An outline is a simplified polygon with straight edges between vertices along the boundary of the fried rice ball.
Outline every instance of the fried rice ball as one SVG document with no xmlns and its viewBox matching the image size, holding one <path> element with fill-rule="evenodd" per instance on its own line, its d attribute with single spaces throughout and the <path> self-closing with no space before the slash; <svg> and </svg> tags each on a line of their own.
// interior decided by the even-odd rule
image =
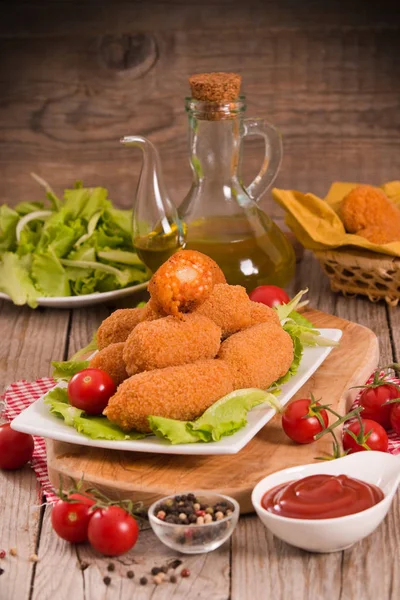
<svg viewBox="0 0 400 600">
<path fill-rule="evenodd" d="M 388 226 L 391 231 L 396 231 L 400 241 L 400 210 L 389 199 L 382 190 L 368 185 L 360 185 L 351 190 L 344 198 L 341 203 L 340 214 L 346 230 L 350 233 L 357 233 L 362 236 L 360 230 L 365 230 L 372 226 L 385 230 Z"/>
<path fill-rule="evenodd" d="M 357 235 L 359 235 L 367 239 L 371 242 L 377 244 L 384 244 L 393 242 L 400 241 L 400 225 L 395 222 L 393 223 L 390 221 L 380 225 L 370 225 L 361 230 L 357 231 Z"/>
<path fill-rule="evenodd" d="M 124 342 L 120 342 L 111 344 L 104 348 L 94 355 L 89 364 L 89 368 L 95 368 L 100 369 L 108 373 L 117 387 L 123 381 L 129 377 L 128 373 L 127 373 L 123 359 L 123 352 L 125 344 Z"/>
<path fill-rule="evenodd" d="M 127 341 L 126 340 L 131 332 L 142 319 L 145 314 L 145 308 L 133 308 L 131 309 L 120 309 L 115 311 L 107 318 L 102 322 L 97 332 L 97 346 L 99 350 L 101 350 L 111 344 Z"/>
<path fill-rule="evenodd" d="M 126 341 L 123 356 L 127 371 L 131 375 L 140 372 L 194 362 L 201 359 L 210 359 L 215 357 L 219 350 L 221 338 L 221 329 L 211 320 L 201 315 L 195 314 L 186 314 L 180 319 L 170 316 L 153 321 L 144 321 L 137 325 Z"/>
<path fill-rule="evenodd" d="M 291 337 L 285 332 L 281 326 L 271 322 L 265 322 L 254 326 L 232 335 L 222 343 L 217 358 L 226 363 L 229 367 L 233 376 L 233 384 L 235 389 L 256 387 L 257 388 L 266 389 L 275 381 L 288 371 L 293 359 L 293 345 Z"/>
<path fill-rule="evenodd" d="M 209 318 L 221 328 L 223 339 L 236 332 L 249 327 L 251 323 L 251 302 L 244 287 L 238 285 L 216 284 L 213 289 L 209 297 L 197 308 L 195 312 Z"/>
<path fill-rule="evenodd" d="M 153 275 L 148 286 L 148 290 L 155 305 L 167 314 L 178 316 L 185 312 L 189 312 L 208 298 L 215 284 L 226 282 L 224 274 L 216 263 L 209 257 L 195 250 L 181 250 L 172 255 Z"/>
<path fill-rule="evenodd" d="M 232 377 L 229 367 L 221 361 L 210 359 L 188 364 L 143 372 L 133 376 L 123 382 L 119 387 L 115 395 L 111 397 L 104 413 L 110 421 L 116 424 L 125 431 L 136 430 L 140 432 L 150 432 L 148 416 L 159 416 L 182 420 L 192 420 L 197 418 L 218 399 L 233 391 Z"/>
<path fill-rule="evenodd" d="M 279 326 L 280 322 L 279 317 L 276 311 L 263 303 L 250 301 L 250 311 L 251 321 L 250 326 L 266 322 L 270 322 L 275 323 Z"/>
</svg>

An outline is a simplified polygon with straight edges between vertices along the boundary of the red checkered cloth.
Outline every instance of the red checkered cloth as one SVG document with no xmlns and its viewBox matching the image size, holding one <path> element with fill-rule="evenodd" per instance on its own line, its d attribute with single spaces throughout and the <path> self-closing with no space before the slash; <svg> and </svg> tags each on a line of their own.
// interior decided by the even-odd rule
<svg viewBox="0 0 400 600">
<path fill-rule="evenodd" d="M 3 397 L 5 404 L 5 409 L 3 415 L 7 421 L 11 421 L 23 410 L 50 390 L 57 383 L 51 378 L 41 378 L 35 382 L 19 381 L 10 385 L 7 389 Z M 41 493 L 45 494 L 48 503 L 54 503 L 58 499 L 50 482 L 48 477 L 45 442 L 43 438 L 35 436 L 35 448 L 32 461 L 32 467 L 36 475 L 41 488 Z M 400 436 L 392 432 L 388 432 L 389 442 L 389 452 L 392 454 L 400 454 Z M 387 380 L 400 385 L 400 379 L 391 378 Z M 358 407 L 358 402 L 359 396 L 357 396 L 352 408 Z M 372 375 L 367 383 L 371 383 L 373 379 Z"/>
<path fill-rule="evenodd" d="M 19 413 L 54 387 L 56 383 L 54 379 L 46 377 L 39 379 L 35 382 L 29 382 L 22 380 L 12 384 L 7 388 L 3 397 L 5 404 L 5 408 L 2 417 L 11 422 Z M 44 494 L 48 503 L 55 503 L 58 499 L 57 495 L 54 493 L 54 489 L 49 480 L 47 467 L 45 439 L 34 435 L 35 446 L 31 464 L 40 485 L 39 494 Z"/>
</svg>

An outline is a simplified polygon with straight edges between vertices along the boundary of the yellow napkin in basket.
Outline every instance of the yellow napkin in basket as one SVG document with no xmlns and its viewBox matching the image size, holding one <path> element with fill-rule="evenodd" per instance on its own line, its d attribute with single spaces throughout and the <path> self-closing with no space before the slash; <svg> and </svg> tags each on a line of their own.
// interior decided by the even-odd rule
<svg viewBox="0 0 400 600">
<path fill-rule="evenodd" d="M 338 214 L 341 201 L 348 192 L 359 184 L 353 183 L 337 182 L 332 184 L 326 198 L 322 199 L 310 193 L 304 194 L 300 192 L 291 190 L 281 190 L 276 188 L 272 190 L 273 197 L 286 212 L 285 219 L 286 223 L 304 247 L 313 250 L 324 250 L 347 246 L 352 246 L 393 256 L 400 257 L 400 241 L 381 245 L 373 243 L 358 235 L 346 233 L 344 226 Z M 393 202 L 400 205 L 400 181 L 392 181 L 379 186 Z"/>
</svg>

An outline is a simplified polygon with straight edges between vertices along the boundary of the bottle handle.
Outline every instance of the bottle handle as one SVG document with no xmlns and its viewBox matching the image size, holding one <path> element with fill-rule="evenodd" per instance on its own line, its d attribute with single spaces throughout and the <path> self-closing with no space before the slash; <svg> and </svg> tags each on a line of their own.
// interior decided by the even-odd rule
<svg viewBox="0 0 400 600">
<path fill-rule="evenodd" d="M 265 143 L 265 156 L 260 171 L 250 185 L 246 188 L 249 195 L 254 201 L 259 201 L 263 194 L 267 191 L 274 181 L 278 173 L 281 164 L 283 151 L 282 146 L 282 138 L 279 130 L 264 120 L 260 119 L 250 119 L 244 119 L 244 132 L 243 137 L 254 135 L 263 136 Z"/>
</svg>

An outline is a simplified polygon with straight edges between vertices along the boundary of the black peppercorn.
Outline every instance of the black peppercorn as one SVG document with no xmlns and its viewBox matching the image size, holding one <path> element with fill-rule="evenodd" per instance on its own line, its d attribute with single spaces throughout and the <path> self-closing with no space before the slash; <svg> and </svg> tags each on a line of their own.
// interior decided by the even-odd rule
<svg viewBox="0 0 400 600">
<path fill-rule="evenodd" d="M 114 563 L 109 563 L 107 567 L 107 569 L 110 573 L 111 572 L 115 571 L 115 567 Z"/>
<path fill-rule="evenodd" d="M 141 577 L 140 579 L 140 583 L 141 585 L 145 585 L 149 582 L 148 581 L 146 577 Z"/>
<path fill-rule="evenodd" d="M 161 569 L 157 567 L 153 567 L 151 570 L 151 574 L 155 576 L 156 575 L 159 573 L 160 573 Z"/>
<path fill-rule="evenodd" d="M 182 563 L 182 560 L 178 559 L 175 559 L 175 560 L 171 562 L 169 566 L 171 569 L 175 569 L 179 567 Z"/>
<path fill-rule="evenodd" d="M 134 577 L 134 572 L 131 570 L 130 569 L 127 573 L 127 577 L 130 579 L 133 579 Z"/>
<path fill-rule="evenodd" d="M 107 576 L 103 578 L 103 581 L 106 586 L 110 585 L 111 581 L 111 578 L 108 576 Z"/>
<path fill-rule="evenodd" d="M 4 569 L 2 568 L 0 568 L 0 576 L 4 573 Z"/>
<path fill-rule="evenodd" d="M 177 579 L 176 575 L 171 575 L 170 578 L 170 582 L 173 583 L 177 583 Z"/>
</svg>

